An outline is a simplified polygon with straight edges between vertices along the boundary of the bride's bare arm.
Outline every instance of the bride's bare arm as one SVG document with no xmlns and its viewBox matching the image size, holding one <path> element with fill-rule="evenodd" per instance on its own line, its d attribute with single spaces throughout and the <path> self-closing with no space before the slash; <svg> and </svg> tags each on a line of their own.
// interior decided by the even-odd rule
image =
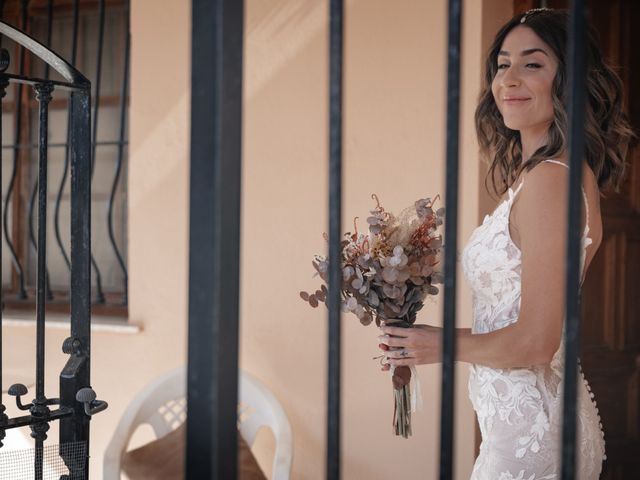
<svg viewBox="0 0 640 480">
<path fill-rule="evenodd" d="M 565 248 L 567 224 L 568 169 L 551 163 L 543 163 L 538 165 L 526 175 L 525 182 L 513 207 L 511 230 L 518 230 L 521 255 L 521 288 L 520 309 L 517 321 L 503 328 L 487 333 L 472 335 L 470 329 L 457 329 L 457 345 L 456 360 L 485 365 L 495 368 L 523 367 L 550 362 L 553 355 L 560 345 L 564 315 L 565 297 Z M 403 347 L 407 353 L 388 351 L 389 363 L 393 365 L 404 365 L 434 363 L 440 361 L 441 328 L 421 325 L 422 328 L 401 332 L 402 328 L 382 331 L 399 338 L 380 338 L 383 344 L 390 347 Z"/>
<path fill-rule="evenodd" d="M 516 328 L 516 324 L 512 324 L 504 328 L 492 332 L 480 334 L 472 334 L 469 328 L 456 328 L 457 339 L 456 354 L 456 360 L 459 361 L 483 365 L 493 368 L 525 368 L 534 365 L 548 363 L 549 359 L 546 349 L 542 349 L 536 342 L 524 340 Z"/>
<path fill-rule="evenodd" d="M 547 351 L 540 348 L 540 344 L 526 339 L 516 328 L 516 323 L 502 329 L 484 334 L 472 334 L 470 328 L 456 328 L 456 361 L 480 364 L 494 368 L 511 368 L 528 367 L 549 362 Z M 382 327 L 383 334 L 380 338 L 381 346 L 387 352 L 389 364 L 398 366 L 406 365 L 432 364 L 441 362 L 442 328 L 428 325 L 417 325 L 410 329 L 394 327 Z M 403 348 L 400 350 L 387 350 L 388 347 L 397 348 Z M 402 350 L 407 352 L 407 356 L 403 355 Z"/>
</svg>

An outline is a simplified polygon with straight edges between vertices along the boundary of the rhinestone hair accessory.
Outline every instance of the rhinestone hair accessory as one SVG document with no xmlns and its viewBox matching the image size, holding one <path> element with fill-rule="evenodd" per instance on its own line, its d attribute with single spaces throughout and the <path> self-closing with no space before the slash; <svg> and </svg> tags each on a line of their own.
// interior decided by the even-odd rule
<svg viewBox="0 0 640 480">
<path fill-rule="evenodd" d="M 523 16 L 520 21 L 520 23 L 524 23 L 526 21 L 527 17 L 528 16 L 534 13 L 542 11 L 552 11 L 553 9 L 545 7 L 539 7 L 541 8 L 536 8 L 528 10 Z"/>
</svg>

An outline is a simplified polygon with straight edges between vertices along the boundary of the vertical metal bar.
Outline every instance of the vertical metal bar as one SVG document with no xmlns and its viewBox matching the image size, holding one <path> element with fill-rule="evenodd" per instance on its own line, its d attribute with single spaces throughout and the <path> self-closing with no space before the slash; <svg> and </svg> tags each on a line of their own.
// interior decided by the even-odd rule
<svg viewBox="0 0 640 480">
<path fill-rule="evenodd" d="M 60 182 L 56 198 L 54 210 L 54 230 L 56 241 L 62 256 L 69 270 L 71 269 L 71 264 L 68 256 L 63 244 L 62 238 L 60 232 L 60 206 L 66 182 L 69 165 L 69 155 L 70 153 L 69 146 L 71 131 L 71 116 L 72 110 L 70 107 L 68 111 L 67 130 L 67 140 L 65 148 L 65 156 L 62 176 Z M 79 16 L 79 0 L 74 0 L 73 7 L 72 47 L 71 60 L 71 64 L 75 67 L 76 64 Z"/>
<path fill-rule="evenodd" d="M 71 319 L 72 335 L 80 340 L 84 352 L 88 355 L 90 350 L 91 296 L 90 260 L 91 244 L 91 211 L 90 152 L 90 100 L 88 91 L 82 92 L 73 92 L 71 96 L 71 104 L 73 117 L 71 155 L 71 259 L 72 263 L 71 282 Z"/>
<path fill-rule="evenodd" d="M 43 480 L 43 440 L 37 439 L 35 441 L 34 470 L 34 476 L 35 480 Z"/>
<path fill-rule="evenodd" d="M 47 47 L 51 48 L 52 39 L 52 35 L 54 4 L 53 0 L 48 0 L 47 16 Z M 53 300 L 53 294 L 50 285 L 50 277 L 49 272 L 47 268 L 45 268 L 45 276 L 47 293 L 47 297 L 49 300 Z M 50 72 L 50 65 L 47 63 L 45 63 L 45 79 L 49 80 Z"/>
<path fill-rule="evenodd" d="M 74 416 L 60 419 L 60 444 L 80 441 L 85 442 L 87 455 L 83 466 L 85 474 L 82 478 L 89 478 L 89 417 L 83 413 L 83 405 L 74 398 L 77 391 L 81 388 L 90 386 L 90 351 L 91 299 L 91 128 L 90 85 L 86 90 L 72 92 L 70 100 L 70 106 L 72 113 L 71 136 L 71 298 L 71 336 L 78 346 L 76 351 L 71 355 L 60 376 L 60 396 L 61 406 L 76 410 Z M 72 458 L 65 458 L 66 465 L 76 465 Z"/>
<path fill-rule="evenodd" d="M 120 129 L 118 147 L 118 153 L 115 176 L 112 183 L 107 213 L 108 231 L 110 242 L 115 254 L 123 274 L 123 302 L 126 306 L 128 302 L 128 272 L 122 255 L 118 247 L 115 239 L 113 223 L 113 208 L 117 186 L 118 186 L 124 155 L 126 111 L 128 88 L 130 49 L 129 2 L 127 3 L 126 38 L 124 68 L 120 101 Z"/>
<path fill-rule="evenodd" d="M 94 100 L 95 100 L 92 129 L 92 150 L 91 173 L 91 178 L 93 178 L 96 156 L 97 139 L 99 106 L 100 101 L 101 85 L 102 56 L 104 37 L 105 11 L 105 0 L 100 0 L 99 5 L 99 27 L 98 38 L 97 61 L 97 66 L 95 82 Z M 101 273 L 95 258 L 92 253 L 91 258 L 92 265 L 96 275 L 96 303 L 104 303 L 105 299 L 102 287 Z"/>
<path fill-rule="evenodd" d="M 446 200 L 448 220 L 445 224 L 445 233 L 446 245 L 444 249 L 444 303 L 441 411 L 440 456 L 440 480 L 449 480 L 454 478 L 454 443 L 453 439 L 455 374 L 454 362 L 455 358 L 456 298 L 456 265 L 457 239 L 459 154 L 458 150 L 459 140 L 460 69 L 461 43 L 461 0 L 449 0 L 448 19 L 447 127 L 446 144 Z"/>
<path fill-rule="evenodd" d="M 36 398 L 41 400 L 45 398 L 44 389 L 44 366 L 45 344 L 45 309 L 46 299 L 45 280 L 46 258 L 46 225 L 47 161 L 48 125 L 48 107 L 53 89 L 52 84 L 37 84 L 36 89 L 36 95 L 39 102 L 39 130 L 38 197 L 37 280 L 36 311 L 37 356 L 36 373 Z"/>
<path fill-rule="evenodd" d="M 585 86 L 586 70 L 587 13 L 584 0 L 572 0 L 570 9 L 568 55 L 568 82 L 565 87 L 569 97 L 569 165 L 570 169 L 569 182 L 567 258 L 566 265 L 566 305 L 565 318 L 566 324 L 565 369 L 564 380 L 562 446 L 562 480 L 574 480 L 576 473 L 576 429 L 578 372 L 577 367 L 579 348 L 581 320 L 580 315 L 580 262 L 581 238 L 580 225 L 582 213 L 581 189 L 582 181 L 582 166 L 584 155 L 584 104 L 586 100 Z"/>
<path fill-rule="evenodd" d="M 46 222 L 47 166 L 48 124 L 48 107 L 53 89 L 53 85 L 49 83 L 35 84 L 36 97 L 39 103 L 39 150 L 38 173 L 38 217 L 37 270 L 36 317 L 36 397 L 31 408 L 31 412 L 34 417 L 44 417 L 48 412 L 47 402 L 44 389 L 45 343 L 45 330 L 46 276 Z M 46 438 L 46 432 L 49 427 L 48 423 L 31 425 L 32 435 L 35 439 L 36 451 L 34 462 L 36 480 L 41 480 L 43 475 L 43 442 Z"/>
<path fill-rule="evenodd" d="M 189 314 L 187 396 L 186 479 L 234 479 L 237 473 L 238 332 L 239 265 L 241 178 L 241 128 L 244 1 L 235 0 L 192 0 L 192 69 L 189 286 Z"/>
<path fill-rule="evenodd" d="M 38 180 L 36 179 L 30 198 L 28 210 L 28 223 L 29 237 L 33 247 L 37 253 L 37 241 L 35 235 L 33 224 L 33 220 L 35 215 L 35 210 L 36 196 L 39 190 L 38 185 Z M 45 267 L 45 286 L 46 296 L 48 300 L 52 300 L 54 298 L 52 292 L 50 288 L 49 275 L 48 271 Z"/>
<path fill-rule="evenodd" d="M 0 239 L 0 424 L 6 424 L 8 417 L 5 412 L 6 408 L 4 405 L 2 395 L 2 387 L 3 383 L 2 379 L 3 365 L 2 359 L 3 353 L 3 311 L 4 307 L 3 300 L 4 299 L 2 285 L 2 243 Z M 0 73 L 0 145 L 2 145 L 2 104 L 3 100 L 6 95 L 6 89 L 9 84 L 8 78 L 4 74 Z M 0 147 L 0 187 L 2 184 L 2 150 Z M 3 441 L 6 435 L 5 430 L 0 430 L 0 448 L 3 444 Z M 2 56 L 2 65 L 0 65 L 1 72 L 5 70 L 4 62 L 5 58 L 4 51 L 0 53 Z M 2 10 L 0 4 L 0 15 Z M 8 67 L 8 57 L 6 63 Z M 1 203 L 0 208 L 1 211 Z"/>
<path fill-rule="evenodd" d="M 4 12 L 5 0 L 0 0 L 0 18 L 3 18 L 4 16 Z M 1 35 L 0 35 L 0 48 L 2 45 L 3 36 Z"/>
<path fill-rule="evenodd" d="M 341 411 L 340 406 L 341 388 L 341 344 L 340 293 L 342 277 L 340 246 L 342 238 L 341 228 L 342 216 L 342 131 L 343 77 L 342 72 L 343 60 L 344 8 L 343 0 L 331 0 L 329 15 L 330 32 L 329 47 L 330 54 L 329 61 L 329 223 L 328 316 L 328 392 L 327 415 L 327 461 L 326 474 L 328 479 L 340 479 L 340 429 Z"/>
<path fill-rule="evenodd" d="M 32 245 L 37 253 L 37 244 L 34 231 L 33 222 L 35 210 L 36 195 L 39 190 L 39 186 L 38 179 L 36 179 L 32 191 L 30 198 L 28 210 L 28 227 L 29 235 Z M 52 28 L 53 22 L 53 0 L 48 0 L 47 17 L 46 46 L 51 49 Z M 48 301 L 53 299 L 53 294 L 50 288 L 49 273 L 45 265 L 45 270 L 44 274 L 45 280 L 45 288 Z M 49 64 L 45 64 L 45 79 L 49 81 L 50 73 L 50 68 Z"/>
</svg>

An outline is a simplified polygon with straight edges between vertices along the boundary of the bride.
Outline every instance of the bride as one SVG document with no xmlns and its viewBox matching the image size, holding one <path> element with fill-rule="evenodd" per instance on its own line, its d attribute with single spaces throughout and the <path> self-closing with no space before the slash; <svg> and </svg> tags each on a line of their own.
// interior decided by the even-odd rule
<svg viewBox="0 0 640 480">
<path fill-rule="evenodd" d="M 503 197 L 497 208 L 472 233 L 460 256 L 464 275 L 473 293 L 473 328 L 458 328 L 456 360 L 470 363 L 469 396 L 478 418 L 483 441 L 472 472 L 471 480 L 543 480 L 560 478 L 563 379 L 564 369 L 565 241 L 567 233 L 568 184 L 566 63 L 568 14 L 564 11 L 541 8 L 517 15 L 499 30 L 486 58 L 484 85 L 474 119 L 482 155 L 489 162 L 494 191 Z M 593 28 L 589 27 L 587 97 L 585 108 L 585 153 L 582 192 L 584 207 L 581 258 L 581 281 L 603 238 L 599 200 L 601 191 L 612 186 L 618 191 L 624 172 L 625 155 L 634 135 L 621 108 L 622 84 L 615 72 L 604 63 Z M 383 326 L 379 347 L 386 352 L 386 370 L 393 366 L 440 363 L 441 354 L 441 328 L 428 325 L 416 325 L 411 329 Z M 594 399 L 580 369 L 582 381 L 578 384 L 577 479 L 586 480 L 598 479 L 606 456 L 604 434 Z"/>
</svg>

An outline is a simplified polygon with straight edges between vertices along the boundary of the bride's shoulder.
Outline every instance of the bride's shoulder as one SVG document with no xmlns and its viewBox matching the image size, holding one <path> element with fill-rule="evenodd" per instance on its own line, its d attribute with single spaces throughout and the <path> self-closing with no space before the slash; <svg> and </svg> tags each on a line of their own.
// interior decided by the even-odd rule
<svg viewBox="0 0 640 480">
<path fill-rule="evenodd" d="M 523 195 L 543 195 L 547 192 L 551 194 L 557 193 L 557 188 L 562 188 L 566 189 L 568 186 L 567 178 L 569 171 L 568 165 L 566 161 L 555 159 L 543 160 L 536 164 L 523 175 Z"/>
</svg>

